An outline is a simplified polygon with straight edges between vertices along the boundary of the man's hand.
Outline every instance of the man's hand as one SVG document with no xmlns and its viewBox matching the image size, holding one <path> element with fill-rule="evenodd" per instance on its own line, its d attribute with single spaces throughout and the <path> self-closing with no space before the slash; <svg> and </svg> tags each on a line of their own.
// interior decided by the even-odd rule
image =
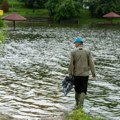
<svg viewBox="0 0 120 120">
<path fill-rule="evenodd" d="M 69 74 L 69 78 L 72 78 L 74 76 L 70 75 Z"/>
<path fill-rule="evenodd" d="M 94 77 L 91 79 L 96 80 L 96 77 Z"/>
</svg>

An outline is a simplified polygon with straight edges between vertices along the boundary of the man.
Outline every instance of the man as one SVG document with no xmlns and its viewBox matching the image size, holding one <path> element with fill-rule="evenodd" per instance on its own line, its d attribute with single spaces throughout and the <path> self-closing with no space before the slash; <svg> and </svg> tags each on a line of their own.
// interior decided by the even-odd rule
<svg viewBox="0 0 120 120">
<path fill-rule="evenodd" d="M 84 103 L 85 96 L 87 93 L 88 80 L 89 76 L 89 70 L 91 70 L 92 76 L 95 81 L 96 77 L 94 62 L 90 51 L 90 50 L 87 49 L 83 47 L 83 42 L 82 38 L 76 38 L 74 42 L 75 47 L 76 47 L 71 53 L 71 57 L 69 67 L 69 75 L 70 77 L 74 76 L 75 93 L 76 107 L 77 108 L 82 108 Z"/>
</svg>

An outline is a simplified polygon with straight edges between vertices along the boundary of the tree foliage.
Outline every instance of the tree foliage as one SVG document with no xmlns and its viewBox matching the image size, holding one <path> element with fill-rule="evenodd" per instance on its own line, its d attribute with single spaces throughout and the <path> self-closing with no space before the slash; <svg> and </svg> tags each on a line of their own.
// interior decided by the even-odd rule
<svg viewBox="0 0 120 120">
<path fill-rule="evenodd" d="M 120 0 L 92 0 L 94 1 L 90 2 L 90 11 L 92 16 L 95 17 L 100 17 L 109 12 L 113 11 L 119 13 L 120 11 Z"/>
<path fill-rule="evenodd" d="M 57 21 L 61 21 L 59 20 L 65 19 L 77 17 L 81 16 L 80 15 L 80 10 L 81 4 L 77 1 L 79 0 L 49 0 L 46 5 L 47 8 L 49 12 L 50 17 L 52 17 Z"/>
<path fill-rule="evenodd" d="M 26 7 L 31 8 L 44 8 L 44 6 L 47 0 L 21 0 L 19 1 L 24 2 Z"/>
<path fill-rule="evenodd" d="M 48 1 L 45 6 L 46 6 L 47 10 L 48 8 L 49 16 L 52 17 L 54 16 L 56 12 L 55 10 L 57 3 L 58 5 L 58 0 L 48 0 Z"/>
<path fill-rule="evenodd" d="M 4 12 L 8 12 L 9 8 L 8 0 L 0 0 L 0 10 L 1 8 Z"/>
<path fill-rule="evenodd" d="M 0 4 L 2 4 L 4 2 L 8 2 L 8 0 L 0 0 Z"/>
</svg>

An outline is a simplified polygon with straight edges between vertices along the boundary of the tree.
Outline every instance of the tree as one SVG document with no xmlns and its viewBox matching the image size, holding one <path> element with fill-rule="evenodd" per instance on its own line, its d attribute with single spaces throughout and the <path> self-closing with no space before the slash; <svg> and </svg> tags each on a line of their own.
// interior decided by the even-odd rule
<svg viewBox="0 0 120 120">
<path fill-rule="evenodd" d="M 44 8 L 45 7 L 44 4 L 45 4 L 47 0 L 21 0 L 19 1 L 24 2 L 26 7 L 31 8 Z"/>
<path fill-rule="evenodd" d="M 37 5 L 38 3 L 39 8 L 45 8 L 45 2 L 46 4 L 47 0 L 36 0 Z"/>
<path fill-rule="evenodd" d="M 45 5 L 49 12 L 49 16 L 52 17 L 54 16 L 56 12 L 55 7 L 56 9 L 56 5 L 57 5 L 59 0 L 47 0 L 49 1 L 45 4 L 47 5 Z"/>
<path fill-rule="evenodd" d="M 112 11 L 116 12 L 120 12 L 120 0 L 92 0 L 94 1 L 90 2 L 90 11 L 92 16 L 95 17 L 101 17 L 105 14 Z"/>
<path fill-rule="evenodd" d="M 63 19 L 66 19 L 78 17 L 80 16 L 80 10 L 81 6 L 79 2 L 77 1 L 79 0 L 49 0 L 46 5 L 47 8 L 49 12 L 49 16 L 54 18 L 54 20 L 59 21 Z"/>
<path fill-rule="evenodd" d="M 1 9 L 5 12 L 8 12 L 9 8 L 8 0 L 0 0 L 0 4 L 1 6 L 0 5 Z"/>
</svg>

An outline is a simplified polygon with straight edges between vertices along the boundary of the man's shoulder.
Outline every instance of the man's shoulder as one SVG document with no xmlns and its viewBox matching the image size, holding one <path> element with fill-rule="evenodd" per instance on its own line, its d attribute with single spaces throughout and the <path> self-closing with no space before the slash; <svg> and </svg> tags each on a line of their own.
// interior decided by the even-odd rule
<svg viewBox="0 0 120 120">
<path fill-rule="evenodd" d="M 73 55 L 78 49 L 78 48 L 74 48 L 71 52 Z"/>
<path fill-rule="evenodd" d="M 86 47 L 77 47 L 79 48 L 75 48 L 70 52 L 73 54 L 80 50 L 86 51 L 89 55 L 90 51 L 90 49 Z"/>
<path fill-rule="evenodd" d="M 89 53 L 90 51 L 90 49 L 88 48 L 83 48 L 85 51 Z"/>
</svg>

